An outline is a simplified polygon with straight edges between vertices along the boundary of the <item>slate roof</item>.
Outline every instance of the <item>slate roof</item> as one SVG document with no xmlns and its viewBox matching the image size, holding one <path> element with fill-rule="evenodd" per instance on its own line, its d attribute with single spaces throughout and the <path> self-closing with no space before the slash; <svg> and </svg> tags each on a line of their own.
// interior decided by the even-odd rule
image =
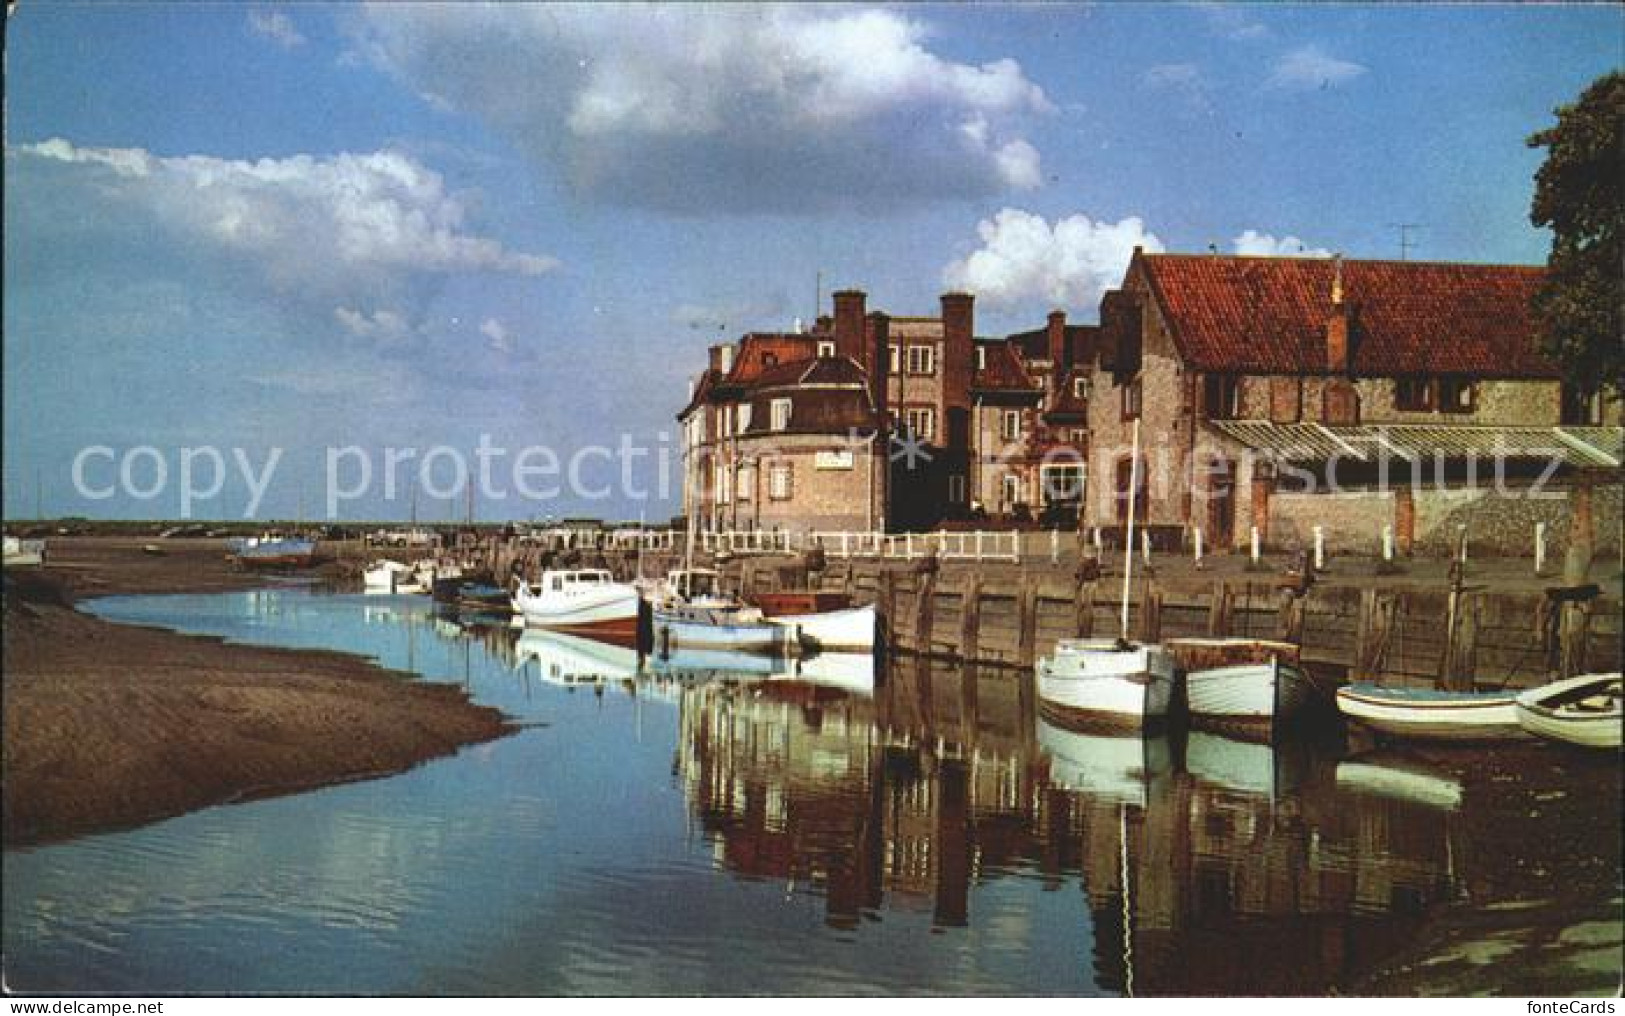
<svg viewBox="0 0 1625 1016">
<path fill-rule="evenodd" d="M 1354 311 L 1353 368 L 1360 375 L 1461 373 L 1480 377 L 1553 378 L 1559 372 L 1535 350 L 1536 328 L 1529 302 L 1545 276 L 1541 267 L 1343 259 L 1342 276 L 1345 299 Z M 1331 298 L 1335 269 L 1333 259 L 1164 254 L 1136 255 L 1163 310 L 1184 361 L 1194 369 L 1266 373 L 1326 373 L 1325 327 L 1334 310 Z"/>
</svg>

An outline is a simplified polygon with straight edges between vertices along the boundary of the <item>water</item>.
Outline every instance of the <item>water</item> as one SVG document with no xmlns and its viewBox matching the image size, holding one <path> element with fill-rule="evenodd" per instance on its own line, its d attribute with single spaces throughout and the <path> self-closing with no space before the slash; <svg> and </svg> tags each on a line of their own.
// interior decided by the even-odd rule
<svg viewBox="0 0 1625 1016">
<path fill-rule="evenodd" d="M 652 674 L 619 649 L 435 619 L 426 602 L 279 590 L 215 595 L 113 598 L 91 605 L 99 615 L 262 644 L 347 650 L 469 691 L 533 727 L 393 777 L 198 812 L 149 826 L 5 855 L 4 946 L 7 984 L 15 990 L 159 992 L 552 993 L 1321 993 L 1407 943 L 1432 905 L 1458 895 L 1465 825 L 1461 787 L 1447 774 L 1383 757 L 1349 761 L 1305 749 L 1270 749 L 1203 735 L 1145 742 L 1086 737 L 1038 721 L 1030 678 L 901 663 L 875 685 L 860 661 L 818 661 L 802 678 L 712 669 L 712 661 Z M 569 686 L 583 672 L 610 675 L 606 684 Z"/>
</svg>

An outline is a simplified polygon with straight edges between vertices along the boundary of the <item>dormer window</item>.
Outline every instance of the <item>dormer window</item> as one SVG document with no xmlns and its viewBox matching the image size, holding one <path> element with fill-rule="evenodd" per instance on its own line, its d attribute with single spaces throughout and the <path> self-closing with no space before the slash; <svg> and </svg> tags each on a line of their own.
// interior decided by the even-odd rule
<svg viewBox="0 0 1625 1016">
<path fill-rule="evenodd" d="M 1073 398 L 1081 400 L 1086 400 L 1089 396 L 1089 378 L 1086 376 L 1078 376 L 1073 378 Z"/>
<path fill-rule="evenodd" d="M 835 356 L 836 352 L 836 344 L 832 341 L 819 341 L 817 344 L 817 356 L 820 358 L 831 358 Z"/>
<path fill-rule="evenodd" d="M 984 372 L 987 368 L 987 351 L 985 346 L 977 346 L 975 351 L 976 357 L 976 370 Z"/>
<path fill-rule="evenodd" d="M 1006 441 L 1015 441 L 1021 439 L 1022 429 L 1021 414 L 1019 410 L 1003 410 L 1001 417 L 1001 438 Z"/>
<path fill-rule="evenodd" d="M 778 358 L 775 352 L 764 352 L 762 355 L 762 362 L 764 367 L 772 367 L 778 363 Z"/>
</svg>

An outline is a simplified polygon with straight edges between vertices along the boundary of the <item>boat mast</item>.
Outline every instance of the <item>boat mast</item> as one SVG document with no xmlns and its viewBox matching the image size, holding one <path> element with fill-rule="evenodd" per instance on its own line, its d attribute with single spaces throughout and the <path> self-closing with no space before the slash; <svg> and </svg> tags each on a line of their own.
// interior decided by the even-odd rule
<svg viewBox="0 0 1625 1016">
<path fill-rule="evenodd" d="M 1131 457 L 1131 468 L 1128 499 L 1128 517 L 1124 548 L 1125 563 L 1121 609 L 1121 639 L 1126 642 L 1129 635 L 1129 618 L 1133 555 L 1133 545 L 1135 530 L 1136 498 L 1139 479 L 1139 442 L 1140 422 L 1137 417 L 1132 423 Z"/>
</svg>

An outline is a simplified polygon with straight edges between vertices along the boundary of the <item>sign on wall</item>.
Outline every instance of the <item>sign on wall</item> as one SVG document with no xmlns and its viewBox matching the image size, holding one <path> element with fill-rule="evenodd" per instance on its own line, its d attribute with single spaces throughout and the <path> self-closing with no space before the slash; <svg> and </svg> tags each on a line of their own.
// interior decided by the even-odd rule
<svg viewBox="0 0 1625 1016">
<path fill-rule="evenodd" d="M 854 468 L 854 456 L 851 450 L 836 450 L 834 451 L 818 451 L 815 456 L 815 469 L 822 470 L 849 470 Z"/>
</svg>

